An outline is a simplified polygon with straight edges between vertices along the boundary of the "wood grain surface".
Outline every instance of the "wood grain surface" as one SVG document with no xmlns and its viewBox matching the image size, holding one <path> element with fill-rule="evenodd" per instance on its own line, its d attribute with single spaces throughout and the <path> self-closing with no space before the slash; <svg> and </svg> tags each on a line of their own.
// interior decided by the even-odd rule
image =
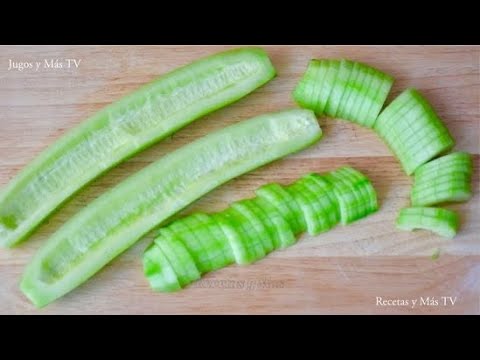
<svg viewBox="0 0 480 360">
<path fill-rule="evenodd" d="M 36 231 L 30 240 L 11 250 L 0 250 L 0 314 L 43 314 L 66 313 L 80 314 L 223 313 L 281 313 L 480 314 L 480 229 L 479 184 L 480 132 L 479 128 L 480 96 L 479 46 L 265 46 L 278 72 L 277 78 L 238 102 L 201 119 L 108 172 L 77 194 Z M 25 266 L 42 243 L 79 209 L 128 176 L 169 152 L 208 133 L 252 116 L 295 106 L 290 94 L 310 58 L 344 58 L 368 63 L 394 76 L 396 81 L 387 102 L 407 87 L 415 87 L 425 95 L 445 122 L 456 140 L 456 148 L 474 154 L 474 197 L 467 203 L 447 206 L 458 211 L 461 217 L 461 229 L 455 240 L 446 240 L 423 230 L 411 233 L 394 230 L 394 220 L 399 209 L 408 205 L 411 179 L 403 173 L 397 160 L 374 133 L 345 121 L 320 118 L 325 138 L 308 149 L 233 180 L 210 193 L 178 215 L 188 214 L 193 210 L 213 211 L 222 209 L 235 200 L 252 196 L 254 189 L 267 182 L 277 181 L 286 185 L 308 171 L 326 171 L 349 163 L 370 176 L 378 192 L 381 208 L 379 212 L 347 227 L 340 226 L 317 237 L 303 236 L 297 245 L 283 251 L 279 251 L 250 266 L 232 266 L 207 275 L 199 282 L 175 295 L 151 292 L 142 273 L 141 254 L 152 238 L 148 236 L 118 258 L 84 285 L 46 308 L 37 311 L 18 290 L 18 282 Z M 198 58 L 231 47 L 227 46 L 2 46 L 0 53 L 0 187 L 5 184 L 43 149 L 68 130 L 101 108 L 161 74 Z M 8 70 L 10 60 L 33 63 L 66 58 L 82 59 L 78 68 Z M 453 306 L 446 297 L 446 305 L 442 296 L 457 298 Z M 433 261 L 432 254 L 439 251 L 441 256 Z M 409 300 L 409 305 L 391 300 Z"/>
</svg>

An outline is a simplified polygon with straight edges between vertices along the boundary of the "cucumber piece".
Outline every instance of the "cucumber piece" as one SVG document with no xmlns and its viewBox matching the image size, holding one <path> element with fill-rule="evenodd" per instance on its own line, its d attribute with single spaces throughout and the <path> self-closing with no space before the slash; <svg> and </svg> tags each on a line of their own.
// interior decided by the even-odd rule
<svg viewBox="0 0 480 360">
<path fill-rule="evenodd" d="M 311 191 L 304 183 L 303 179 L 301 179 L 288 187 L 288 191 L 294 196 L 300 206 L 307 225 L 307 230 L 310 235 L 316 235 L 331 228 L 328 217 L 324 212 L 322 208 L 318 202 L 318 198 L 315 193 Z"/>
<path fill-rule="evenodd" d="M 459 219 L 458 214 L 452 211 L 440 208 L 424 207 L 412 207 L 410 208 L 405 208 L 400 211 L 396 224 L 398 229 L 410 231 L 417 229 L 422 229 L 429 230 L 441 236 L 449 238 L 453 238 L 457 232 L 459 227 Z"/>
<path fill-rule="evenodd" d="M 304 75 L 297 86 L 293 95 L 295 100 L 300 106 L 315 110 L 316 114 L 325 114 L 331 117 L 339 117 L 373 129 L 377 118 L 389 93 L 394 81 L 392 77 L 374 68 L 358 62 L 343 59 L 341 60 L 311 60 Z"/>
<path fill-rule="evenodd" d="M 303 183 L 309 190 L 315 194 L 316 200 L 320 207 L 322 213 L 325 217 L 327 221 L 329 229 L 337 225 L 340 221 L 340 213 L 339 204 L 337 199 L 334 194 L 332 185 L 320 176 L 320 175 L 313 173 L 303 176 Z"/>
<path fill-rule="evenodd" d="M 357 172 L 353 169 L 348 167 L 344 167 L 323 175 L 323 178 L 329 182 L 333 187 L 334 193 L 337 198 L 340 208 L 341 223 L 345 225 L 364 217 L 378 210 L 376 194 L 374 189 L 371 183 L 367 177 L 360 173 L 360 177 L 352 174 Z"/>
<path fill-rule="evenodd" d="M 201 246 L 202 251 L 201 256 L 208 261 L 209 265 L 207 269 L 202 271 L 202 273 L 212 271 L 225 266 L 233 262 L 233 253 L 229 258 L 227 255 L 231 250 L 230 246 L 226 237 L 222 231 L 215 233 L 213 231 L 216 224 L 209 215 L 202 213 L 195 213 L 184 219 L 189 219 L 190 222 L 194 221 L 198 224 L 190 227 L 195 234 Z"/>
<path fill-rule="evenodd" d="M 27 238 L 30 233 L 57 208 L 77 191 L 102 173 L 127 158 L 173 133 L 179 129 L 204 115 L 229 104 L 243 97 L 275 77 L 275 71 L 266 53 L 259 48 L 241 48 L 212 55 L 164 75 L 156 80 L 98 112 L 69 132 L 53 144 L 18 174 L 0 193 L 0 247 L 10 247 Z"/>
<path fill-rule="evenodd" d="M 462 173 L 449 173 L 422 184 L 415 183 L 411 193 L 412 206 L 425 206 L 448 202 L 461 202 L 466 201 L 471 198 L 472 194 L 470 182 L 470 176 Z"/>
<path fill-rule="evenodd" d="M 346 83 L 351 70 L 344 66 L 342 66 L 342 60 L 331 60 L 331 65 L 330 65 L 335 73 L 334 81 L 332 84 L 332 88 L 329 95 L 328 100 L 325 107 L 324 112 L 327 116 L 334 118 L 341 98 L 345 89 Z"/>
<path fill-rule="evenodd" d="M 294 234 L 303 233 L 306 229 L 306 225 L 301 211 L 295 199 L 279 184 L 272 183 L 263 186 L 256 190 L 255 192 L 257 196 L 264 199 L 272 204 L 290 225 L 291 228 Z"/>
<path fill-rule="evenodd" d="M 210 216 L 211 219 L 218 219 L 229 239 L 238 264 L 247 264 L 260 259 L 268 253 L 264 248 L 265 239 L 272 239 L 275 249 L 289 246 L 295 242 L 295 237 L 287 221 L 274 205 L 265 198 L 258 196 L 258 197 L 237 202 L 225 210 Z M 332 193 L 333 185 L 322 176 L 315 174 L 308 174 L 283 190 L 297 198 L 309 225 L 309 231 L 316 232 L 325 231 L 339 222 L 339 211 L 336 196 Z M 348 189 L 350 195 L 360 195 L 360 200 L 349 205 L 368 204 L 361 209 L 363 216 L 367 215 L 366 210 L 371 203 L 370 194 L 365 184 L 366 177 L 357 171 L 346 167 L 333 172 L 334 176 L 340 179 L 335 182 L 341 181 L 354 186 L 354 190 Z M 148 278 L 152 283 L 154 290 L 161 291 L 162 287 L 157 283 L 165 283 L 162 277 L 160 282 L 155 275 L 155 269 L 162 269 L 162 262 L 169 259 L 150 259 L 155 255 L 149 250 L 145 255 L 155 266 L 150 265 L 144 258 L 145 266 L 149 266 Z M 272 184 L 263 187 L 263 190 L 267 189 L 266 193 L 271 194 Z M 287 197 L 278 199 L 274 197 L 274 201 L 289 201 Z M 186 285 L 181 276 L 182 272 L 178 270 L 181 280 L 182 287 Z M 190 217 L 186 217 L 177 221 L 184 222 Z M 193 231 L 199 231 L 200 227 Z"/>
<path fill-rule="evenodd" d="M 278 210 L 269 202 L 261 197 L 257 197 L 251 200 L 251 205 L 259 210 L 258 215 L 269 230 L 273 238 L 275 249 L 282 249 L 292 245 L 296 242 L 295 234 L 293 232 L 290 226 Z"/>
<path fill-rule="evenodd" d="M 180 240 L 185 246 L 191 255 L 197 265 L 199 271 L 202 273 L 208 272 L 213 266 L 210 261 L 209 255 L 198 235 L 197 229 L 202 227 L 201 221 L 193 213 L 193 215 L 186 217 L 169 224 L 170 229 L 175 232 Z"/>
<path fill-rule="evenodd" d="M 78 213 L 56 232 L 38 252 L 26 269 L 21 284 L 21 289 L 36 306 L 43 306 L 75 288 L 86 280 L 156 226 L 192 202 L 216 187 L 241 174 L 286 155 L 304 148 L 321 138 L 321 131 L 313 112 L 306 110 L 290 110 L 261 116 L 228 127 L 206 136 L 171 153 L 132 176 L 98 198 Z"/>
<path fill-rule="evenodd" d="M 171 292 L 176 291 L 181 289 L 181 287 L 176 274 L 173 268 L 161 249 L 153 242 L 147 249 L 144 254 L 143 259 L 144 274 L 148 280 L 152 289 L 156 291 Z"/>
<path fill-rule="evenodd" d="M 217 218 L 229 240 L 236 258 L 236 262 L 239 264 L 248 264 L 264 257 L 265 253 L 262 242 L 259 238 L 254 228 L 248 223 L 248 219 L 244 217 L 241 213 L 232 208 L 228 208 L 221 213 L 219 213 Z M 236 249 L 241 247 L 241 252 Z"/>
<path fill-rule="evenodd" d="M 299 206 L 302 212 L 301 216 L 304 220 L 307 226 L 307 232 L 312 235 L 314 235 L 320 232 L 322 219 L 316 210 L 319 210 L 312 206 L 312 200 L 310 197 L 310 195 L 301 183 L 295 182 L 286 188 L 286 191 L 292 195 Z"/>
<path fill-rule="evenodd" d="M 257 239 L 261 240 L 264 248 L 265 254 L 267 254 L 272 251 L 274 247 L 271 235 L 256 214 L 251 208 L 248 203 L 248 200 L 245 200 L 237 202 L 231 204 L 231 207 L 241 214 L 247 219 L 248 223 L 255 231 Z"/>
<path fill-rule="evenodd" d="M 367 114 L 365 118 L 359 115 L 359 119 L 366 127 L 373 128 L 380 112 L 381 111 L 393 85 L 394 81 L 393 77 L 386 74 L 382 73 L 375 69 L 376 75 L 383 79 L 381 79 L 381 84 L 375 98 L 371 103 L 371 107 L 367 110 Z"/>
<path fill-rule="evenodd" d="M 449 170 L 454 168 L 456 170 L 465 172 L 467 174 L 471 175 L 473 170 L 472 158 L 470 154 L 465 152 L 456 152 L 440 157 L 425 164 L 419 167 L 415 172 L 415 181 L 420 180 L 426 180 L 432 177 L 436 177 L 445 171 L 449 171 Z"/>
<path fill-rule="evenodd" d="M 377 122 L 376 129 L 382 129 L 378 132 L 382 138 L 392 150 L 400 161 L 406 173 L 410 175 L 420 166 L 435 157 L 453 147 L 454 141 L 447 129 L 424 98 L 415 89 L 407 89 L 383 111 L 387 111 L 390 106 L 394 107 L 398 106 L 395 102 L 403 103 L 411 102 L 413 107 L 402 116 L 398 116 L 395 121 L 391 121 L 388 115 L 378 117 Z"/>
<path fill-rule="evenodd" d="M 332 103 L 331 99 L 335 86 L 336 80 L 339 70 L 340 62 L 337 60 L 329 60 L 328 69 L 325 79 L 323 83 L 317 85 L 322 87 L 321 92 L 321 99 L 325 99 L 324 102 L 325 103 L 323 113 L 328 116 L 331 112 L 331 107 Z"/>
<path fill-rule="evenodd" d="M 195 264 L 194 260 L 190 255 L 181 242 L 175 239 L 175 234 L 168 227 L 161 230 L 160 236 L 155 239 L 155 243 L 160 247 L 177 275 L 178 281 L 182 287 L 200 278 L 200 274 Z"/>
<path fill-rule="evenodd" d="M 348 112 L 352 107 L 354 101 L 355 95 L 355 91 L 358 86 L 358 78 L 361 73 L 360 68 L 360 63 L 355 62 L 353 66 L 352 73 L 349 79 L 347 88 L 345 93 L 340 103 L 338 112 L 337 113 L 340 118 L 344 119 L 348 117 Z"/>
</svg>

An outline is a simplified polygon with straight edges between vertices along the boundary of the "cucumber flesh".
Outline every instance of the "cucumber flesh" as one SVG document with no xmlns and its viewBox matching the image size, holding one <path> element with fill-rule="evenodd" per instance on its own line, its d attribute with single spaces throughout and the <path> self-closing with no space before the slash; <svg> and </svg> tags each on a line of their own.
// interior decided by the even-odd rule
<svg viewBox="0 0 480 360">
<path fill-rule="evenodd" d="M 406 208 L 401 210 L 397 219 L 397 228 L 403 230 L 411 231 L 417 229 L 422 229 L 429 230 L 441 236 L 449 238 L 453 238 L 457 232 L 459 227 L 459 219 L 458 214 L 452 211 L 440 208 L 424 207 L 414 207 L 410 208 Z"/>
<path fill-rule="evenodd" d="M 305 110 L 290 110 L 281 112 L 263 115 L 228 127 L 206 136 L 171 153 L 127 179 L 89 204 L 59 229 L 37 253 L 25 271 L 20 288 L 35 305 L 43 306 L 70 291 L 85 281 L 118 255 L 155 227 L 192 202 L 216 187 L 237 176 L 286 155 L 304 148 L 321 138 L 321 131 L 313 112 Z"/>
<path fill-rule="evenodd" d="M 238 100 L 275 77 L 275 71 L 265 52 L 257 48 L 240 48 L 217 54 L 202 59 L 164 75 L 158 79 L 103 109 L 67 133 L 42 153 L 16 176 L 0 193 L 0 247 L 10 247 L 27 238 L 30 233 L 58 207 L 81 188 L 107 170 L 125 159 L 169 135 L 202 116 Z"/>
<path fill-rule="evenodd" d="M 148 280 L 152 288 L 156 291 L 173 292 L 181 289 L 181 286 L 178 280 L 178 278 L 173 268 L 161 249 L 153 242 L 147 249 L 144 254 L 143 260 L 144 274 Z"/>
</svg>

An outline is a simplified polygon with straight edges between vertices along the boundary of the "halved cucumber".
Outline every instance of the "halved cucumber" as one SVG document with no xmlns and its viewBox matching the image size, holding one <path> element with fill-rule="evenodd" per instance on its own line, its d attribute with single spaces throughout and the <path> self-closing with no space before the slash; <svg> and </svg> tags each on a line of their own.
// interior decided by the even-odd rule
<svg viewBox="0 0 480 360">
<path fill-rule="evenodd" d="M 228 127 L 206 136 L 171 153 L 137 173 L 96 199 L 72 218 L 50 238 L 48 242 L 40 249 L 26 269 L 21 284 L 22 291 L 38 306 L 43 306 L 75 288 L 93 275 L 110 261 L 137 241 L 142 236 L 192 202 L 221 184 L 241 174 L 286 155 L 304 148 L 321 138 L 321 131 L 313 112 L 304 110 L 290 110 L 257 117 Z"/>
<path fill-rule="evenodd" d="M 446 128 L 425 99 L 415 89 L 407 89 L 382 112 L 376 122 L 375 127 L 379 134 L 389 146 L 400 161 L 405 171 L 408 175 L 412 174 L 418 167 L 454 146 L 454 141 Z M 400 104 L 406 104 L 410 104 L 403 116 L 393 114 L 389 107 L 398 108 Z M 391 116 L 395 116 L 395 121 L 392 120 Z"/>
<path fill-rule="evenodd" d="M 459 219 L 458 214 L 452 211 L 440 208 L 424 207 L 413 207 L 407 208 L 401 210 L 397 219 L 397 228 L 404 230 L 411 231 L 417 229 L 426 229 L 438 234 L 441 236 L 449 238 L 453 238 L 458 231 L 459 223 Z"/>
<path fill-rule="evenodd" d="M 0 246 L 12 246 L 23 240 L 62 203 L 85 185 L 105 171 L 137 152 L 166 137 L 179 129 L 204 115 L 238 100 L 274 77 L 275 71 L 265 52 L 257 48 L 242 48 L 212 55 L 164 75 L 157 80 L 143 87 L 100 111 L 67 133 L 41 154 L 15 177 L 0 194 Z"/>
</svg>

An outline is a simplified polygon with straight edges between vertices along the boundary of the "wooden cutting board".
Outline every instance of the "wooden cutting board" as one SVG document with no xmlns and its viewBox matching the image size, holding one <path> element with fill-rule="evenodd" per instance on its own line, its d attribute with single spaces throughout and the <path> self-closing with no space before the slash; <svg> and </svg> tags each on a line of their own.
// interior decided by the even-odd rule
<svg viewBox="0 0 480 360">
<path fill-rule="evenodd" d="M 480 313 L 480 228 L 479 185 L 480 133 L 479 129 L 480 95 L 479 46 L 265 46 L 278 72 L 278 77 L 249 96 L 200 120 L 110 171 L 87 187 L 65 205 L 25 243 L 12 250 L 0 250 L 0 313 L 95 313 L 380 313 Z M 320 118 L 325 137 L 320 142 L 306 150 L 240 177 L 217 189 L 181 213 L 186 215 L 194 210 L 216 211 L 235 200 L 252 196 L 254 189 L 267 182 L 289 183 L 308 171 L 325 171 L 349 163 L 370 176 L 378 192 L 381 208 L 379 212 L 348 227 L 340 227 L 316 237 L 303 236 L 298 244 L 247 267 L 232 266 L 210 274 L 190 288 L 174 294 L 162 294 L 151 292 L 142 274 L 141 255 L 151 237 L 142 240 L 80 288 L 42 310 L 35 310 L 17 288 L 24 267 L 41 244 L 71 216 L 89 202 L 131 174 L 171 151 L 210 132 L 259 114 L 295 106 L 290 94 L 310 58 L 331 58 L 347 58 L 368 63 L 394 76 L 396 80 L 388 101 L 408 86 L 418 88 L 433 105 L 457 141 L 456 149 L 474 153 L 474 198 L 467 203 L 449 206 L 459 212 L 462 220 L 461 231 L 454 240 L 446 240 L 425 231 L 411 233 L 394 230 L 394 220 L 399 209 L 408 205 L 411 179 L 403 173 L 397 161 L 375 133 L 345 121 Z M 0 187 L 5 184 L 38 153 L 68 130 L 99 109 L 165 72 L 203 56 L 225 49 L 230 46 L 37 46 L 0 46 Z M 32 68 L 8 70 L 11 61 L 32 63 Z M 435 261 L 430 257 L 439 250 L 441 255 Z M 66 59 L 76 59 L 78 66 L 72 61 L 68 69 Z M 452 306 L 449 296 L 456 300 Z"/>
</svg>

